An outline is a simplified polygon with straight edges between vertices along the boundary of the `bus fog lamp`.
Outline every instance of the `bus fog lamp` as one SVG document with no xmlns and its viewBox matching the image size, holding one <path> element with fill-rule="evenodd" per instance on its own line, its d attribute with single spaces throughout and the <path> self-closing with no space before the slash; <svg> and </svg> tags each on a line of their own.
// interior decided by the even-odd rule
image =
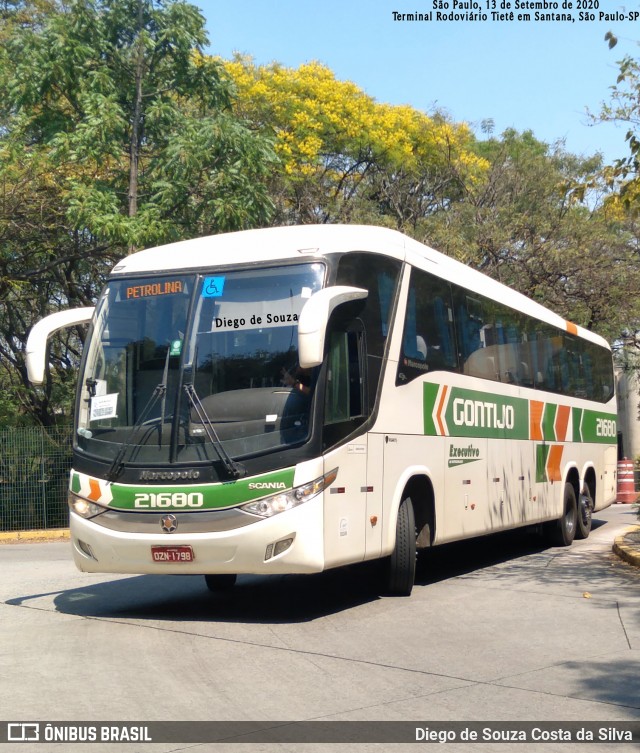
<svg viewBox="0 0 640 753">
<path fill-rule="evenodd" d="M 293 542 L 293 538 L 289 538 L 279 541 L 275 545 L 274 552 L 274 556 L 277 556 L 282 553 L 289 549 Z"/>
<path fill-rule="evenodd" d="M 84 554 L 93 560 L 98 561 L 90 545 L 83 541 L 78 538 L 77 543 L 78 547 L 81 551 Z"/>
</svg>

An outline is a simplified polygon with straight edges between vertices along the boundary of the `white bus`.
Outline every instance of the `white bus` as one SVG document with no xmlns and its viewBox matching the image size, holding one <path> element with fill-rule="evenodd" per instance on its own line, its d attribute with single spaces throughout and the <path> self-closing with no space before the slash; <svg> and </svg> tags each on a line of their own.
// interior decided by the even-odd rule
<svg viewBox="0 0 640 753">
<path fill-rule="evenodd" d="M 31 382 L 43 382 L 47 337 L 58 328 L 92 320 L 79 377 L 69 500 L 72 549 L 77 567 L 88 572 L 203 574 L 210 589 L 229 587 L 241 573 L 310 573 L 383 557 L 387 592 L 408 595 L 413 587 L 417 549 L 527 525 L 541 524 L 555 546 L 589 535 L 592 514 L 614 501 L 617 452 L 616 411 L 611 351 L 604 339 L 569 322 L 513 290 L 397 232 L 362 226 L 299 226 L 246 231 L 181 242 L 132 254 L 114 267 L 96 308 L 56 313 L 38 323 L 28 339 L 27 358 Z"/>
</svg>

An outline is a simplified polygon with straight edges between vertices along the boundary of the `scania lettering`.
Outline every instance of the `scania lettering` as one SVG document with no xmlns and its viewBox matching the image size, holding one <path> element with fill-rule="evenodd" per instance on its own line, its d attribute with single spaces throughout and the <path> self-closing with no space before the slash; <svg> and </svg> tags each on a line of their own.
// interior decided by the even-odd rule
<svg viewBox="0 0 640 753">
<path fill-rule="evenodd" d="M 34 326 L 27 343 L 28 377 L 36 384 L 44 381 L 48 337 L 60 328 L 90 324 L 79 370 L 69 496 L 71 547 L 76 565 L 85 572 L 202 574 L 211 590 L 234 583 L 238 574 L 310 574 L 371 560 L 381 560 L 381 592 L 410 595 L 419 551 L 439 544 L 535 524 L 555 547 L 589 535 L 593 515 L 613 501 L 616 483 L 616 409 L 611 351 L 606 341 L 505 286 L 396 231 L 363 226 L 322 225 L 242 231 L 134 252 L 113 267 L 95 307 L 54 313 Z M 453 14 L 478 15 L 478 2 L 433 3 Z"/>
</svg>

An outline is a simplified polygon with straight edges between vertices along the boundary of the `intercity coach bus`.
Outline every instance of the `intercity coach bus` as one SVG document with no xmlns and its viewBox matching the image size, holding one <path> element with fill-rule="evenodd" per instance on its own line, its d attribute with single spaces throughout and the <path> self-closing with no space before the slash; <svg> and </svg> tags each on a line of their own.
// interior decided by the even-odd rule
<svg viewBox="0 0 640 753">
<path fill-rule="evenodd" d="M 592 514 L 614 501 L 616 480 L 616 408 L 611 351 L 604 339 L 567 321 L 519 293 L 393 230 L 338 225 L 270 228 L 195 239 L 133 253 L 114 267 L 96 307 L 54 313 L 34 326 L 26 346 L 30 380 L 37 385 L 45 378 L 47 336 L 63 327 L 91 321 L 79 378 L 69 499 L 72 548 L 77 567 L 88 572 L 202 574 L 211 590 L 232 586 L 238 574 L 309 573 L 374 559 L 384 559 L 384 590 L 399 595 L 411 594 L 418 549 L 522 526 L 540 525 L 553 545 L 564 546 L 590 533 Z"/>
</svg>

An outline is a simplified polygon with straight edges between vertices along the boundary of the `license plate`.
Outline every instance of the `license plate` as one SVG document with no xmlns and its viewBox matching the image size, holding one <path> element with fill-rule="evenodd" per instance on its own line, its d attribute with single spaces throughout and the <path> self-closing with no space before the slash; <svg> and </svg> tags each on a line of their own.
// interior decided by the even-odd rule
<svg viewBox="0 0 640 753">
<path fill-rule="evenodd" d="M 153 562 L 180 563 L 186 563 L 194 561 L 195 557 L 191 546 L 153 546 L 151 549 Z"/>
</svg>

